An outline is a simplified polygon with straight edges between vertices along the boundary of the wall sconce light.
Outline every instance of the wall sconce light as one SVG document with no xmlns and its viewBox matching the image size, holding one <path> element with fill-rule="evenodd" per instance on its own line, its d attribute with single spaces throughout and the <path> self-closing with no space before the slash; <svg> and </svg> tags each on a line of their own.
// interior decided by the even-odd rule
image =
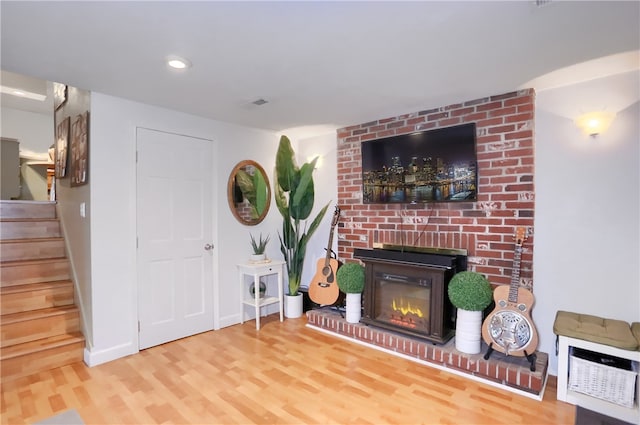
<svg viewBox="0 0 640 425">
<path fill-rule="evenodd" d="M 594 137 L 608 129 L 616 115 L 614 112 L 598 111 L 584 114 L 575 119 L 576 125 L 586 133 L 592 137 Z"/>
</svg>

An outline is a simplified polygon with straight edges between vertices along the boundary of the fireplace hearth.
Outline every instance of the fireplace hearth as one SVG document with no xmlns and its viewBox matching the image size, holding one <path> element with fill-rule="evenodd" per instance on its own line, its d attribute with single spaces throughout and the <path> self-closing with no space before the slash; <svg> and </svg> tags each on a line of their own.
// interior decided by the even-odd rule
<svg viewBox="0 0 640 425">
<path fill-rule="evenodd" d="M 459 251 L 455 252 L 434 249 L 430 250 L 423 248 L 421 252 L 404 249 L 388 249 L 355 249 L 354 257 L 362 260 L 365 264 L 365 288 L 363 294 L 364 311 L 361 322 L 370 325 L 390 330 L 436 343 L 442 344 L 446 342 L 454 335 L 453 326 L 453 308 L 448 298 L 447 291 L 449 281 L 456 272 L 466 269 L 466 255 Z"/>
<path fill-rule="evenodd" d="M 541 400 L 543 396 L 547 378 L 548 354 L 543 352 L 536 352 L 536 370 L 531 372 L 527 358 L 507 356 L 501 353 L 496 353 L 486 360 L 482 357 L 488 346 L 482 342 L 482 352 L 478 354 L 465 354 L 455 349 L 454 341 L 436 345 L 431 342 L 384 329 L 360 323 L 356 324 L 348 323 L 338 312 L 325 309 L 314 309 L 306 313 L 309 327 L 368 346 L 379 349 L 438 368 L 442 369 L 512 391 L 522 395 Z"/>
</svg>

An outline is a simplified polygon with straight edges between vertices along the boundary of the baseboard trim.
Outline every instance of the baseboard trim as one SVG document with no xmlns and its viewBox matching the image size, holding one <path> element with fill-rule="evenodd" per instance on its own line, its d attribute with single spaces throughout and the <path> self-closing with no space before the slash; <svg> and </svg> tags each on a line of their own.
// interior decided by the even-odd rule
<svg viewBox="0 0 640 425">
<path fill-rule="evenodd" d="M 85 348 L 84 353 L 84 361 L 87 366 L 92 367 L 133 354 L 135 354 L 139 352 L 138 348 L 131 343 L 127 343 L 101 350 Z"/>
</svg>

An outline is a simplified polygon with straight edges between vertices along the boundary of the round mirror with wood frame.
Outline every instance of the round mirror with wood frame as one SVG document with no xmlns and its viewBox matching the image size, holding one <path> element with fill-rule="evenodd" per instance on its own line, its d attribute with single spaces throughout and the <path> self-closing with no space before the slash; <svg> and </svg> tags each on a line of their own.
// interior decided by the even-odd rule
<svg viewBox="0 0 640 425">
<path fill-rule="evenodd" d="M 262 166 L 253 160 L 243 160 L 234 167 L 230 175 L 228 182 L 228 201 L 230 209 L 234 216 L 240 223 L 251 226 L 256 225 L 264 220 L 269 209 L 271 200 L 271 190 L 268 178 Z"/>
</svg>

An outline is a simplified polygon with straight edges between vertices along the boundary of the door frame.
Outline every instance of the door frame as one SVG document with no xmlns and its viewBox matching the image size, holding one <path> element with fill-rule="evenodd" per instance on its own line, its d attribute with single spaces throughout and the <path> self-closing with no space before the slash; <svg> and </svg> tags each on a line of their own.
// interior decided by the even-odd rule
<svg viewBox="0 0 640 425">
<path fill-rule="evenodd" d="M 135 286 L 132 290 L 135 322 L 131 324 L 135 329 L 135 346 L 138 353 L 140 349 L 139 326 L 140 312 L 139 308 L 138 255 L 137 243 L 138 231 L 137 216 L 138 212 L 137 159 L 137 135 L 139 129 L 144 130 L 155 131 L 207 141 L 211 143 L 212 151 L 211 165 L 213 169 L 211 189 L 212 233 L 211 237 L 214 247 L 211 258 L 212 264 L 212 294 L 213 322 L 212 327 L 214 331 L 220 329 L 220 297 L 219 266 L 218 219 L 219 205 L 218 174 L 215 170 L 219 170 L 218 153 L 219 146 L 217 142 L 211 138 L 199 136 L 182 132 L 139 125 L 135 125 L 133 131 L 134 141 L 132 145 L 134 162 L 133 173 L 133 181 L 136 182 L 133 186 L 132 194 L 133 198 L 133 222 L 132 243 L 135 254 L 133 264 Z"/>
</svg>

